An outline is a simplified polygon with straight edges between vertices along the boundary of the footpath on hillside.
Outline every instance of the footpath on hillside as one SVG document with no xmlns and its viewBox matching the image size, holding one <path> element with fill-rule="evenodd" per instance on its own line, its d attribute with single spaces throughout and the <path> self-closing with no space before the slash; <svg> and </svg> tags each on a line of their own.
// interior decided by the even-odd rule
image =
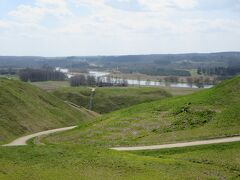
<svg viewBox="0 0 240 180">
<path fill-rule="evenodd" d="M 217 144 L 222 143 L 239 142 L 240 140 L 240 136 L 234 136 L 236 137 L 220 138 L 216 139 L 204 140 L 189 142 L 180 143 L 168 144 L 159 145 L 147 146 L 127 147 L 119 147 L 111 148 L 112 150 L 123 151 L 128 151 L 147 150 L 151 150 L 164 149 L 181 147 L 185 147 L 202 145 Z M 53 133 L 65 131 L 70 130 L 78 126 L 72 126 L 70 127 L 60 128 L 36 133 L 18 138 L 10 143 L 2 146 L 20 146 L 27 145 L 27 141 L 33 138 L 38 137 L 44 135 L 48 135 Z"/>
</svg>

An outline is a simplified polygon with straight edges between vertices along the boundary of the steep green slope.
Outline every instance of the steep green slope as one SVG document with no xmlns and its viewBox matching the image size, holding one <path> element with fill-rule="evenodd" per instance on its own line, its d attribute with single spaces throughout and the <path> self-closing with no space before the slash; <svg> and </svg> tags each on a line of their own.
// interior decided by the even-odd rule
<svg viewBox="0 0 240 180">
<path fill-rule="evenodd" d="M 121 88 L 115 87 L 113 88 L 97 88 L 95 95 L 93 99 L 93 111 L 100 113 L 105 113 L 138 104 L 151 101 L 158 100 L 172 96 L 164 90 L 157 88 Z M 91 93 L 91 89 L 82 87 L 78 88 L 74 88 L 70 87 L 71 88 L 61 88 L 53 92 L 54 95 L 66 101 L 69 101 L 80 106 L 87 108 L 89 107 L 89 101 Z"/>
<path fill-rule="evenodd" d="M 15 80 L 9 80 L 1 77 L 0 82 L 0 144 L 22 135 L 43 130 L 72 125 L 88 122 L 88 121 L 95 116 L 90 112 L 84 109 L 79 110 L 70 106 L 54 96 L 43 91 L 38 88 L 27 83 L 23 83 L 19 81 Z"/>
<path fill-rule="evenodd" d="M 182 141 L 189 141 L 199 139 L 204 139 L 229 136 L 240 134 L 240 77 L 236 77 L 236 78 L 226 81 L 211 89 L 206 90 L 190 95 L 179 97 L 137 105 L 132 107 L 114 112 L 99 118 L 97 122 L 90 126 L 63 133 L 61 136 L 53 136 L 47 140 L 50 142 L 58 142 L 60 138 L 61 141 L 87 144 L 91 144 L 110 147 L 115 146 L 119 146 L 138 145 L 142 144 L 147 145 L 159 144 Z"/>
</svg>

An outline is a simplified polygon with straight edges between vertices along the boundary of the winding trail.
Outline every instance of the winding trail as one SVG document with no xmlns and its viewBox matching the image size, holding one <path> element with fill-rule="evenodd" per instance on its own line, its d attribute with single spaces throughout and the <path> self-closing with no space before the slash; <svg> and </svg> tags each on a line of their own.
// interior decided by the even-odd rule
<svg viewBox="0 0 240 180">
<path fill-rule="evenodd" d="M 207 140 L 196 141 L 190 142 L 181 143 L 169 144 L 160 145 L 148 146 L 129 147 L 121 147 L 111 148 L 111 149 L 119 151 L 129 151 L 146 150 L 150 150 L 165 149 L 172 148 L 183 147 L 196 146 L 201 145 L 218 144 L 222 143 L 239 142 L 240 140 L 240 136 L 235 136 L 237 137 L 222 138 Z"/>
<path fill-rule="evenodd" d="M 151 150 L 164 149 L 181 147 L 185 147 L 202 145 L 217 144 L 223 143 L 238 142 L 240 141 L 240 136 L 234 136 L 236 137 L 220 138 L 216 139 L 204 140 L 189 142 L 180 143 L 168 144 L 159 145 L 147 146 L 127 147 L 119 147 L 111 148 L 109 149 L 120 151 L 128 151 L 147 150 Z M 44 135 L 48 135 L 53 133 L 65 131 L 70 130 L 78 126 L 72 126 L 70 127 L 61 128 L 50 130 L 44 131 L 21 137 L 15 140 L 8 144 L 2 145 L 3 146 L 22 146 L 27 145 L 27 141 L 33 138 L 38 137 Z"/>
<path fill-rule="evenodd" d="M 15 140 L 8 144 L 2 146 L 20 146 L 27 145 L 27 141 L 33 138 L 38 137 L 44 135 L 46 135 L 58 132 L 65 131 L 72 129 L 78 126 L 73 126 L 69 127 L 61 128 L 50 130 L 40 132 L 25 136 L 19 138 Z"/>
</svg>

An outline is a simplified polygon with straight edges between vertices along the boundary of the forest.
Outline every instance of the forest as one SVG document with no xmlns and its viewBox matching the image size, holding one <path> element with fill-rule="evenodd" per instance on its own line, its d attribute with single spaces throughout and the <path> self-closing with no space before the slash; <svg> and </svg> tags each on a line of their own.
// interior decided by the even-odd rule
<svg viewBox="0 0 240 180">
<path fill-rule="evenodd" d="M 64 73 L 57 71 L 55 71 L 51 69 L 34 69 L 26 68 L 28 69 L 23 69 L 19 71 L 19 77 L 22 81 L 26 82 L 30 81 L 30 82 L 47 81 L 62 81 L 66 79 L 66 77 Z"/>
</svg>

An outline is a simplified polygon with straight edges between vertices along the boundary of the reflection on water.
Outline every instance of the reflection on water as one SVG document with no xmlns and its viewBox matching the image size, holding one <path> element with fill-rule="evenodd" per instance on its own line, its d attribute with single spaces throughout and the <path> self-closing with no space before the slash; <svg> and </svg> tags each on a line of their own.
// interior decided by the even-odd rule
<svg viewBox="0 0 240 180">
<path fill-rule="evenodd" d="M 105 72 L 93 71 L 89 71 L 89 75 L 93 76 L 97 78 L 97 77 L 101 77 L 109 75 L 111 73 Z"/>
<path fill-rule="evenodd" d="M 166 82 L 168 83 L 162 82 L 151 81 L 139 80 L 141 81 L 137 80 L 125 79 L 128 83 L 130 85 L 151 86 L 154 86 L 169 87 L 188 88 L 199 88 L 199 87 L 193 84 L 183 83 L 174 83 Z M 95 77 L 99 79 L 103 82 L 108 82 L 110 81 L 111 83 L 123 81 L 123 79 L 119 78 L 114 78 L 106 77 L 111 73 L 105 72 L 93 71 L 89 71 L 89 73 L 90 75 Z M 203 87 L 200 88 L 210 88 L 214 86 L 212 85 L 205 85 L 207 84 L 201 86 Z"/>
<path fill-rule="evenodd" d="M 183 83 L 159 82 L 153 81 L 139 80 L 125 79 L 125 81 L 127 81 L 129 85 L 149 86 L 153 86 L 168 87 L 187 88 L 199 88 L 197 85 L 193 84 Z M 93 71 L 89 71 L 89 75 L 92 76 L 93 76 L 97 79 L 102 81 L 103 82 L 107 82 L 116 83 L 121 82 L 124 80 L 120 78 L 107 77 L 111 74 L 109 72 Z M 57 67 L 56 70 L 62 72 L 66 74 L 68 78 L 70 78 L 75 75 L 71 74 L 68 69 L 64 69 Z M 201 85 L 201 88 L 209 88 L 213 87 L 213 85 L 209 85 L 203 84 L 205 85 Z"/>
</svg>

